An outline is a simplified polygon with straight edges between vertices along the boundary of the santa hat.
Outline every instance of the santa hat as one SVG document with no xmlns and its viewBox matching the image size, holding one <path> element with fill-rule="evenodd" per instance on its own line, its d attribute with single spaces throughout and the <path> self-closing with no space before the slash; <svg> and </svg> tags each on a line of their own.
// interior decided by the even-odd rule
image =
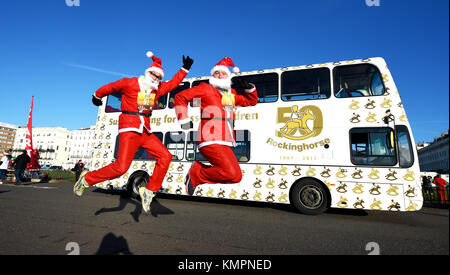
<svg viewBox="0 0 450 275">
<path fill-rule="evenodd" d="M 148 58 L 152 58 L 153 62 L 150 66 L 146 71 L 147 72 L 152 71 L 161 74 L 161 78 L 165 77 L 164 76 L 164 72 L 163 69 L 161 65 L 162 60 L 159 58 L 155 57 L 151 51 L 149 51 L 145 54 Z"/>
<path fill-rule="evenodd" d="M 238 73 L 239 72 L 239 68 L 234 65 L 233 61 L 228 57 L 224 57 L 220 62 L 215 65 L 211 71 L 211 75 L 212 75 L 217 71 L 224 71 L 230 76 L 231 74 L 228 68 L 228 66 L 229 66 L 233 67 L 233 71 L 234 73 Z"/>
</svg>

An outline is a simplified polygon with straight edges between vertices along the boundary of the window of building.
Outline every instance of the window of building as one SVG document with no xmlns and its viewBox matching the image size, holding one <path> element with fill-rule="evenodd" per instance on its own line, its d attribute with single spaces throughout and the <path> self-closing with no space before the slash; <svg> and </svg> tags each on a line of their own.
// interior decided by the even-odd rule
<svg viewBox="0 0 450 275">
<path fill-rule="evenodd" d="M 164 144 L 173 157 L 173 160 L 181 160 L 183 159 L 184 151 L 186 136 L 185 132 L 181 131 L 177 131 L 179 132 L 167 132 L 165 136 L 165 139 Z"/>
<path fill-rule="evenodd" d="M 354 128 L 350 130 L 351 158 L 352 163 L 356 165 L 392 166 L 396 164 L 397 162 L 394 144 L 394 131 L 390 128 Z"/>
<path fill-rule="evenodd" d="M 267 73 L 265 74 L 252 75 L 244 76 L 239 76 L 233 77 L 232 81 L 238 78 L 243 80 L 249 83 L 253 83 L 257 89 L 258 97 L 258 103 L 273 102 L 278 101 L 278 92 L 279 88 L 278 79 L 278 73 Z M 246 92 L 240 87 L 236 87 L 233 85 L 237 92 L 244 93 Z"/>
<path fill-rule="evenodd" d="M 384 95 L 385 89 L 383 85 L 382 77 L 377 67 L 370 64 L 360 64 L 358 65 L 336 66 L 333 71 L 334 83 L 334 93 L 336 97 L 341 98 Z"/>
<path fill-rule="evenodd" d="M 330 97 L 331 92 L 330 75 L 330 70 L 327 68 L 320 68 L 316 69 L 296 70 L 283 72 L 281 76 L 281 95 L 283 101 L 292 101 L 314 99 L 321 99 Z"/>
</svg>

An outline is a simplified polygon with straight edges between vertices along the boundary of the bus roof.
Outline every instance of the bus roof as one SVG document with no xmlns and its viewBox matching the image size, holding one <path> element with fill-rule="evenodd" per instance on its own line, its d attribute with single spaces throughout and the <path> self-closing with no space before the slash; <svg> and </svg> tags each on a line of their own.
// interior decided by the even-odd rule
<svg viewBox="0 0 450 275">
<path fill-rule="evenodd" d="M 332 67 L 342 65 L 348 65 L 366 63 L 385 63 L 384 58 L 380 57 L 372 57 L 374 58 L 369 58 L 341 61 L 329 62 L 313 64 L 293 66 L 278 68 L 267 69 L 252 71 L 233 73 L 231 77 L 237 76 L 250 75 L 257 74 L 291 70 L 306 69 L 316 68 L 323 67 Z M 185 78 L 183 82 L 201 80 L 205 80 L 210 78 L 210 76 L 203 76 L 201 77 L 197 77 Z"/>
</svg>

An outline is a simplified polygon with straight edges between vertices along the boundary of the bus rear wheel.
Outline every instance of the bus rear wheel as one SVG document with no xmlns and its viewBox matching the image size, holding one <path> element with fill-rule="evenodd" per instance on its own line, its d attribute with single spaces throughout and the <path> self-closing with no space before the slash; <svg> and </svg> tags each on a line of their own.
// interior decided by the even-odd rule
<svg viewBox="0 0 450 275">
<path fill-rule="evenodd" d="M 328 209 L 330 199 L 328 193 L 325 188 L 323 184 L 313 179 L 303 179 L 294 185 L 291 192 L 291 201 L 298 211 L 304 214 L 311 215 L 316 215 L 320 214 L 324 212 Z"/>
<path fill-rule="evenodd" d="M 139 171 L 134 173 L 130 176 L 127 186 L 127 190 L 130 197 L 135 198 L 139 198 L 140 196 L 139 191 L 139 187 L 147 185 L 149 179 L 149 175 L 145 172 L 143 171 Z"/>
</svg>

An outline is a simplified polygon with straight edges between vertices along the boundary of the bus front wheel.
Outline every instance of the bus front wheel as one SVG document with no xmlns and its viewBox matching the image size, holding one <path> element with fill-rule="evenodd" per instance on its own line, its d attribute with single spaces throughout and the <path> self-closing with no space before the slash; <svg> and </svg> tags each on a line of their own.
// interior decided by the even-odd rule
<svg viewBox="0 0 450 275">
<path fill-rule="evenodd" d="M 311 215 L 316 215 L 320 214 L 324 212 L 328 209 L 329 205 L 330 198 L 328 193 L 326 189 L 323 184 L 313 179 L 304 179 L 296 183 L 292 189 L 291 194 L 291 201 L 298 211 L 304 214 Z"/>
<path fill-rule="evenodd" d="M 133 198 L 140 198 L 139 189 L 142 185 L 143 186 L 147 185 L 149 179 L 149 175 L 145 172 L 141 171 L 138 171 L 131 175 L 128 182 L 127 187 L 128 194 Z"/>
</svg>

